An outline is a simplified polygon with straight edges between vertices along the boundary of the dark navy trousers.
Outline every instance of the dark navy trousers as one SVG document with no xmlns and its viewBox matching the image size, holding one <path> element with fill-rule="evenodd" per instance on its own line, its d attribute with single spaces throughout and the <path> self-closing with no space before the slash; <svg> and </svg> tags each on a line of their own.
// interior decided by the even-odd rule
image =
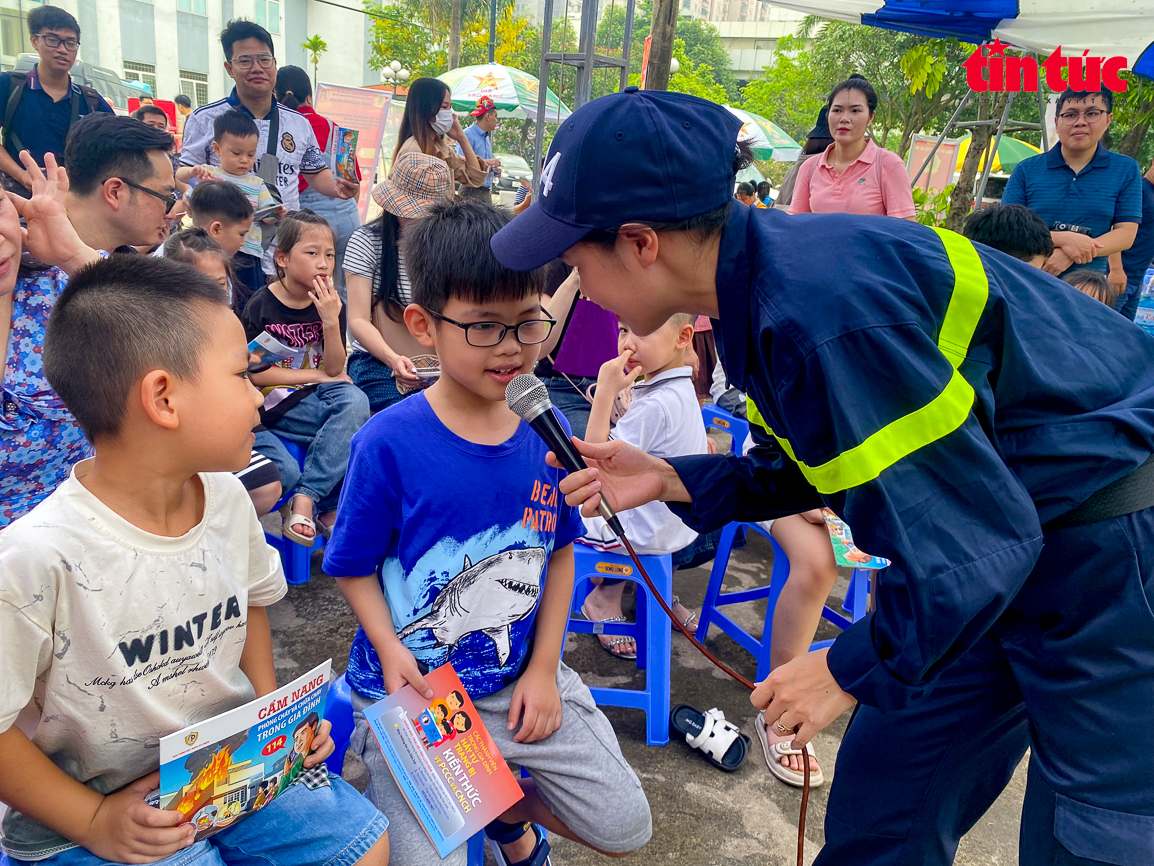
<svg viewBox="0 0 1154 866">
<path fill-rule="evenodd" d="M 1154 508 L 1131 515 L 1047 533 L 1041 558 L 1019 594 L 997 623 L 971 650 L 942 672 L 930 693 L 901 711 L 885 713 L 862 705 L 842 744 L 827 809 L 826 842 L 814 865 L 929 866 L 952 863 L 960 837 L 974 825 L 1002 791 L 1027 748 L 1031 753 L 1021 827 L 1019 862 L 1028 866 L 1084 864 L 1154 865 Z"/>
</svg>

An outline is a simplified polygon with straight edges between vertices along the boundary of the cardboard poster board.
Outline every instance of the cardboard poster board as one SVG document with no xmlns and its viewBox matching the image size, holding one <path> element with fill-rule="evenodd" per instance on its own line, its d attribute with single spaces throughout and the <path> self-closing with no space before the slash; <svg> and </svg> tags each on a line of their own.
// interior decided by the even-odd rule
<svg viewBox="0 0 1154 866">
<path fill-rule="evenodd" d="M 359 131 L 357 159 L 361 171 L 362 179 L 359 202 L 359 208 L 362 221 L 366 220 L 375 170 L 381 157 L 382 141 L 392 96 L 390 92 L 360 87 L 319 83 L 314 97 L 314 107 L 317 112 L 338 126 Z"/>
<path fill-rule="evenodd" d="M 940 192 L 953 182 L 960 145 L 960 140 L 945 139 L 935 155 L 932 162 L 917 181 L 916 188 L 928 192 L 932 190 Z M 915 135 L 907 157 L 907 170 L 911 181 L 926 160 L 936 140 L 936 136 Z"/>
</svg>

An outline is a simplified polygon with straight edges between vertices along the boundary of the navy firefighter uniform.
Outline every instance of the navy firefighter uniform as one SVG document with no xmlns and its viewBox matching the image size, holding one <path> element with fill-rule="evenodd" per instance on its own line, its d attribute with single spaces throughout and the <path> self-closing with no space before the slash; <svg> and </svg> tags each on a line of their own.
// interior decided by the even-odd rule
<svg viewBox="0 0 1154 866">
<path fill-rule="evenodd" d="M 893 562 L 878 578 L 876 611 L 841 633 L 828 652 L 828 665 L 839 685 L 862 704 L 839 753 L 819 864 L 931 864 L 952 862 L 958 841 L 1000 793 L 1028 746 L 1032 748 L 1021 834 L 1021 863 L 1154 864 L 1154 579 L 1154 478 L 1154 340 L 1105 306 L 1037 269 L 950 232 L 883 217 L 796 215 L 734 207 L 723 234 L 716 278 L 719 299 L 718 352 L 732 384 L 750 394 L 778 443 L 742 457 L 670 460 L 693 497 L 692 506 L 673 506 L 696 529 L 785 515 L 826 503 L 849 523 L 860 547 Z"/>
<path fill-rule="evenodd" d="M 683 231 L 702 255 L 717 243 L 715 336 L 729 382 L 750 395 L 770 432 L 747 457 L 704 455 L 670 460 L 693 501 L 669 506 L 698 531 L 798 513 L 826 503 L 848 522 L 860 547 L 893 563 L 877 577 L 876 610 L 838 635 L 825 657 L 832 677 L 860 706 L 839 751 L 818 866 L 932 866 L 952 863 L 959 839 L 991 805 L 1028 749 L 1030 758 L 1019 859 L 1030 866 L 1154 865 L 1154 340 L 1117 313 L 1048 274 L 953 233 L 894 218 L 842 214 L 796 215 L 732 205 L 737 121 L 722 107 L 686 95 L 628 88 L 584 105 L 560 126 L 544 163 L 539 201 L 495 235 L 491 247 L 505 265 L 526 271 L 566 252 L 590 264 L 586 289 L 609 309 L 634 303 L 594 245 L 607 239 L 630 268 L 661 265 L 644 289 L 653 304 L 705 303 L 696 271 L 663 253 L 663 232 Z M 643 222 L 656 230 L 649 240 L 622 240 L 619 226 Z M 669 271 L 690 288 L 661 293 L 660 275 Z"/>
</svg>

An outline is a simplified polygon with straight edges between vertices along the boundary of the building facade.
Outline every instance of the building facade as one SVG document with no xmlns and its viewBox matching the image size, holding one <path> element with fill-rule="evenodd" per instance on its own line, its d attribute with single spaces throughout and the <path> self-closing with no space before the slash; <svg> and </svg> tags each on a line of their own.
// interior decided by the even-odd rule
<svg viewBox="0 0 1154 866">
<path fill-rule="evenodd" d="M 233 89 L 225 70 L 219 35 L 228 20 L 245 17 L 263 26 L 272 34 L 279 65 L 296 65 L 314 72 L 301 43 L 318 34 L 329 46 L 316 68 L 318 81 L 350 85 L 380 83 L 380 73 L 367 66 L 369 21 L 355 0 L 334 0 L 333 4 L 310 0 L 55 0 L 54 4 L 75 15 L 83 31 L 79 59 L 110 70 L 125 79 L 149 83 L 156 98 L 171 99 L 181 93 L 188 95 L 195 107 L 222 98 Z M 26 14 L 40 4 L 31 0 L 0 0 L 0 66 L 12 68 L 17 53 L 33 50 L 27 36 Z"/>
</svg>

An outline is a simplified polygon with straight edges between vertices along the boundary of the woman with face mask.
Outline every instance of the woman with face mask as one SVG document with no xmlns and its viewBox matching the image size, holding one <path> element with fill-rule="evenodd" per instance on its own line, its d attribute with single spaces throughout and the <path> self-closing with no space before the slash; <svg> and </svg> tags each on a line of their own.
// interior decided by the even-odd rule
<svg viewBox="0 0 1154 866">
<path fill-rule="evenodd" d="M 465 186 L 476 187 L 483 185 L 489 168 L 477 157 L 463 131 L 453 110 L 448 86 L 435 78 L 418 78 L 410 86 L 398 136 L 398 144 L 393 155 L 393 163 L 402 154 L 413 152 L 438 157 L 447 163 L 454 180 Z M 459 153 L 453 143 L 460 147 Z"/>
</svg>

